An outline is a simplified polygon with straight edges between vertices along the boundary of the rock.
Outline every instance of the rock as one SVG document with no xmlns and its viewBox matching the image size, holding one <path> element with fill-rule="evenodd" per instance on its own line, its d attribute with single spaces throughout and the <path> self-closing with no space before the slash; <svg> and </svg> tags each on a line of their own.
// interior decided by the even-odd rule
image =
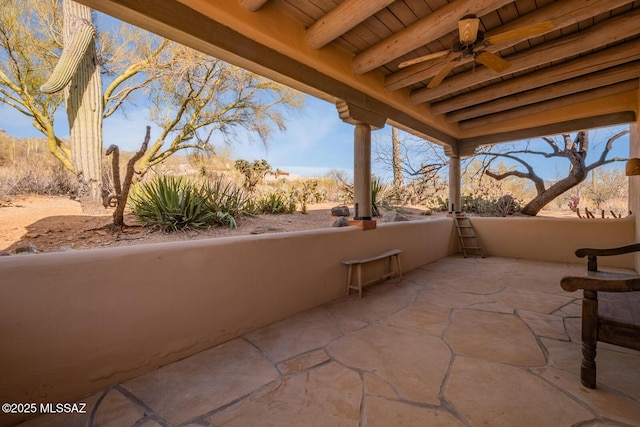
<svg viewBox="0 0 640 427">
<path fill-rule="evenodd" d="M 284 231 L 284 229 L 266 225 L 262 226 L 259 226 L 254 229 L 250 234 L 254 235 L 267 233 Z"/>
<path fill-rule="evenodd" d="M 345 217 L 351 216 L 350 215 L 350 211 L 348 206 L 343 205 L 341 206 L 337 206 L 332 208 L 331 211 L 332 216 Z"/>
<path fill-rule="evenodd" d="M 4 251 L 0 251 L 0 256 L 10 256 L 11 254 L 10 252 Z"/>
<path fill-rule="evenodd" d="M 16 254 L 21 253 L 35 253 L 39 252 L 38 248 L 33 244 L 26 244 L 28 245 L 19 246 L 15 248 L 15 252 Z"/>
<path fill-rule="evenodd" d="M 392 222 L 409 221 L 409 219 L 405 216 L 397 212 L 394 211 L 384 214 L 381 220 L 383 222 Z"/>
<path fill-rule="evenodd" d="M 348 218 L 344 217 L 340 217 L 336 219 L 332 225 L 332 227 L 342 227 L 349 226 L 349 222 Z"/>
</svg>

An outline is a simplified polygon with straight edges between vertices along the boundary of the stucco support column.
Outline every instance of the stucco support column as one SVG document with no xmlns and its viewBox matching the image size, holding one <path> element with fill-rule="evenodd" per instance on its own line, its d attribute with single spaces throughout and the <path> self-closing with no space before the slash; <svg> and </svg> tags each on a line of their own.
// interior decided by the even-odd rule
<svg viewBox="0 0 640 427">
<path fill-rule="evenodd" d="M 386 118 L 366 109 L 344 101 L 338 101 L 336 105 L 340 118 L 344 121 L 355 126 L 354 133 L 354 194 L 355 210 L 354 221 L 364 221 L 363 229 L 371 228 L 375 228 L 375 221 L 372 221 L 371 167 L 371 132 L 384 126 Z M 373 222 L 373 226 L 367 226 L 366 222 Z"/>
<path fill-rule="evenodd" d="M 460 162 L 460 157 L 456 155 L 451 155 L 449 162 L 449 209 L 450 213 L 460 212 L 462 211 L 461 200 L 461 185 Z"/>
<path fill-rule="evenodd" d="M 357 123 L 354 129 L 354 193 L 355 211 L 354 220 L 372 220 L 372 215 L 371 171 L 371 125 L 363 123 Z"/>
</svg>

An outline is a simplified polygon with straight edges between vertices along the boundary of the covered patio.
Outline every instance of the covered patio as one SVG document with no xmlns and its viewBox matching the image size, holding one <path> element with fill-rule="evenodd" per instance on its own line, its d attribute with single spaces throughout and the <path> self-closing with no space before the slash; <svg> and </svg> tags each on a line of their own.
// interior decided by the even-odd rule
<svg viewBox="0 0 640 427">
<path fill-rule="evenodd" d="M 457 258 L 458 243 L 452 218 L 385 224 L 363 232 L 359 227 L 48 254 L 0 258 L 0 399 L 4 402 L 85 402 L 87 414 L 48 415 L 27 421 L 27 425 L 93 426 L 316 425 L 637 425 L 640 418 L 640 354 L 600 345 L 598 390 L 580 386 L 579 294 L 564 293 L 558 284 L 562 276 L 584 272 L 587 263 L 573 256 L 578 247 L 614 247 L 640 241 L 640 176 L 629 176 L 629 217 L 619 219 L 471 218 L 488 258 Z M 459 207 L 460 161 L 478 146 L 610 125 L 630 124 L 630 157 L 640 157 L 639 2 L 611 0 L 513 1 L 234 0 L 80 0 L 84 4 L 335 104 L 337 118 L 354 124 L 354 164 L 355 198 L 361 209 L 356 221 L 370 221 L 370 165 L 371 131 L 390 124 L 443 145 L 450 159 L 450 201 Z M 462 57 L 438 87 L 427 87 L 444 65 L 430 61 L 400 69 L 400 62 L 451 48 L 461 18 L 476 15 L 487 36 L 511 31 L 529 23 L 552 22 L 550 31 L 488 48 L 511 62 L 511 69 L 500 74 L 482 69 L 474 56 Z M 344 296 L 346 273 L 342 260 L 372 256 L 394 248 L 402 250 L 403 279 L 367 288 L 364 297 Z M 602 266 L 639 270 L 640 254 L 603 261 Z M 7 427 L 30 417 L 0 415 L 0 425 Z M 364 272 L 369 278 L 377 276 L 382 265 L 373 264 Z"/>
<path fill-rule="evenodd" d="M 47 415 L 28 422 L 23 426 L 259 426 L 433 426 L 636 425 L 640 419 L 640 353 L 601 344 L 598 353 L 598 388 L 592 391 L 579 385 L 581 293 L 565 293 L 558 285 L 560 277 L 582 273 L 584 265 L 497 257 L 483 259 L 452 256 L 424 265 L 406 274 L 402 281 L 395 279 L 367 288 L 361 300 L 355 293 L 248 333 L 223 344 L 100 391 L 80 400 L 87 404 L 87 414 Z"/>
</svg>

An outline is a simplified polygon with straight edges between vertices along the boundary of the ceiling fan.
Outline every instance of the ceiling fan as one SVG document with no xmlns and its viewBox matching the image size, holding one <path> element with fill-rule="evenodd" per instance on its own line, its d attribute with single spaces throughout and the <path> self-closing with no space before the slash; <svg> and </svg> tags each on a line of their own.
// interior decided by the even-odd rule
<svg viewBox="0 0 640 427">
<path fill-rule="evenodd" d="M 497 55 L 484 49 L 489 46 L 511 41 L 534 37 L 545 33 L 554 28 L 553 23 L 549 21 L 533 24 L 485 38 L 483 32 L 479 30 L 480 20 L 473 15 L 465 17 L 458 21 L 459 37 L 451 49 L 437 52 L 399 63 L 399 69 L 422 62 L 446 57 L 447 61 L 439 72 L 429 83 L 427 87 L 432 88 L 438 86 L 461 59 L 473 58 L 473 60 L 497 72 L 502 72 L 508 69 L 511 64 Z"/>
</svg>

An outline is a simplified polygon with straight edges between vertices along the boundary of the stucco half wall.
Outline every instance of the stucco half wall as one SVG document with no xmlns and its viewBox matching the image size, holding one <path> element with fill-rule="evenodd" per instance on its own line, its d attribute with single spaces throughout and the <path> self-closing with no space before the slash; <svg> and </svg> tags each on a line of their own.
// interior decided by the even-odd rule
<svg viewBox="0 0 640 427">
<path fill-rule="evenodd" d="M 379 225 L 376 230 L 362 231 L 356 227 L 139 246 L 0 258 L 0 401 L 5 402 L 56 402 L 75 401 L 90 393 L 223 342 L 247 332 L 342 296 L 346 293 L 346 268 L 341 260 L 367 257 L 395 248 L 401 249 L 402 270 L 407 271 L 454 253 L 453 221 L 449 218 Z M 374 264 L 364 271 L 371 277 L 383 266 Z"/>
<path fill-rule="evenodd" d="M 591 219 L 535 217 L 509 217 L 505 218 L 485 217 L 471 217 L 471 221 L 485 253 L 490 256 L 495 256 L 574 263 L 585 263 L 586 259 L 580 259 L 575 256 L 575 250 L 583 247 L 600 248 L 608 248 L 627 245 L 635 242 L 635 214 L 619 219 Z M 599 258 L 599 265 L 615 267 L 634 268 L 634 256 L 630 254 L 620 256 Z"/>
</svg>

